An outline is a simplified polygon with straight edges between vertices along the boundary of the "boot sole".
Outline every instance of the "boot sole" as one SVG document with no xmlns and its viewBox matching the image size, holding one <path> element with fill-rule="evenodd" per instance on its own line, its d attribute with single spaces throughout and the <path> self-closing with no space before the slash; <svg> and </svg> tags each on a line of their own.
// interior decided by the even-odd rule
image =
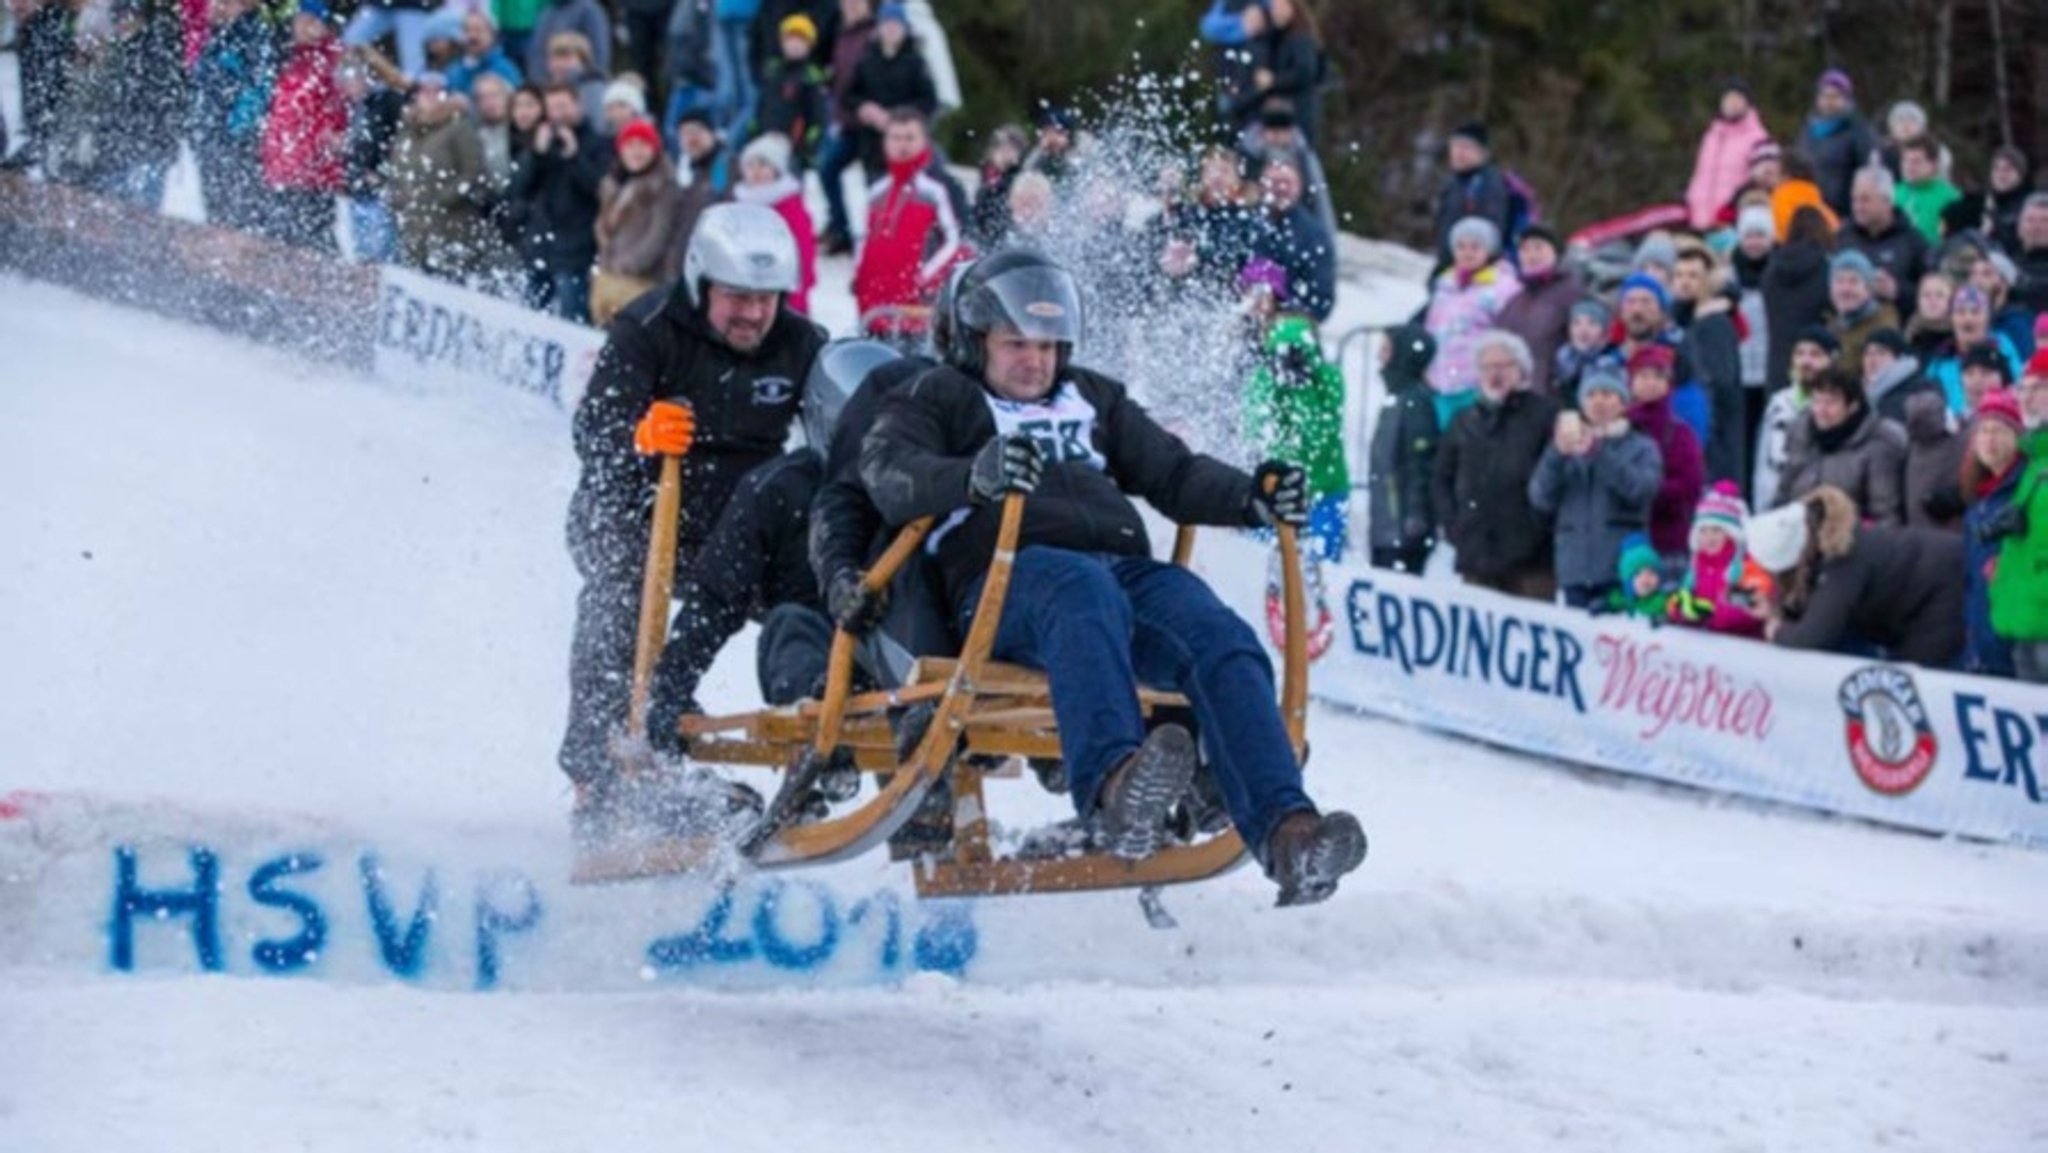
<svg viewBox="0 0 2048 1153">
<path fill-rule="evenodd" d="M 1192 737 L 1180 726 L 1162 726 L 1149 735 L 1121 784 L 1122 802 L 1118 807 L 1115 823 L 1123 826 L 1109 833 L 1109 854 L 1124 860 L 1141 860 L 1156 854 L 1171 836 L 1165 825 L 1168 811 L 1191 785 L 1196 767 L 1196 753 Z"/>
<path fill-rule="evenodd" d="M 1278 905 L 1284 907 L 1320 903 L 1334 894 L 1342 877 L 1360 867 L 1368 854 L 1368 840 L 1359 822 L 1350 813 L 1338 812 L 1323 817 L 1316 837 L 1305 856 L 1300 878 L 1293 891 L 1281 893 Z"/>
</svg>

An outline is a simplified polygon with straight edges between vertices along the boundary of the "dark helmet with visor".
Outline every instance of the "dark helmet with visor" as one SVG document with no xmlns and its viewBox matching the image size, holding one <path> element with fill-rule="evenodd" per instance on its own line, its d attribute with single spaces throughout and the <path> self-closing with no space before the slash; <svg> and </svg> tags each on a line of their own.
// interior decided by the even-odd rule
<svg viewBox="0 0 2048 1153">
<path fill-rule="evenodd" d="M 1080 294 L 1071 274 L 1046 256 L 1029 250 L 1012 250 L 973 262 L 954 287 L 951 330 L 945 351 L 947 362 L 976 375 L 984 368 L 984 337 L 999 329 L 1012 330 L 1027 339 L 1057 342 L 1061 346 L 1059 364 L 1064 370 L 1082 336 L 1083 321 Z"/>
<path fill-rule="evenodd" d="M 899 353 L 888 344 L 868 339 L 843 339 L 830 342 L 819 353 L 806 380 L 802 401 L 801 418 L 809 445 L 822 453 L 827 450 L 840 416 L 847 404 L 873 370 L 881 365 L 899 358 Z"/>
</svg>

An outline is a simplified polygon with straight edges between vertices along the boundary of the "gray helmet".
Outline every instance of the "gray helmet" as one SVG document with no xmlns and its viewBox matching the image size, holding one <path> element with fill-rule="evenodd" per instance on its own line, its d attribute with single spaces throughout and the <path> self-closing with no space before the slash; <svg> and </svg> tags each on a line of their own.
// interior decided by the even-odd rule
<svg viewBox="0 0 2048 1153">
<path fill-rule="evenodd" d="M 868 339 L 841 339 L 827 344 L 819 353 L 806 380 L 803 396 L 801 414 L 808 445 L 822 453 L 828 449 L 834 428 L 847 403 L 875 368 L 899 358 L 899 353 L 886 343 Z"/>
<path fill-rule="evenodd" d="M 1013 329 L 1030 339 L 1056 341 L 1060 346 L 1060 368 L 1064 370 L 1082 336 L 1082 308 L 1079 292 L 1071 275 L 1051 258 L 1027 249 L 1011 249 L 974 261 L 953 286 L 950 329 L 944 354 L 947 362 L 975 376 L 984 368 L 983 336 L 998 328 Z"/>
<path fill-rule="evenodd" d="M 698 220 L 687 247 L 683 272 L 684 286 L 692 306 L 703 307 L 703 282 L 708 281 L 744 291 L 789 293 L 799 287 L 799 262 L 795 240 L 783 218 L 772 208 L 760 204 L 724 203 L 707 208 Z"/>
</svg>

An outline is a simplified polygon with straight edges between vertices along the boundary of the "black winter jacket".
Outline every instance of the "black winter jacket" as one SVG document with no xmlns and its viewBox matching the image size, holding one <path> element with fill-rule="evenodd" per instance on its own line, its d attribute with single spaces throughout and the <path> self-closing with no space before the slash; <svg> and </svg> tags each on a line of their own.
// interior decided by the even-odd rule
<svg viewBox="0 0 2048 1153">
<path fill-rule="evenodd" d="M 1786 580 L 1783 597 L 1787 619 L 1773 639 L 1777 645 L 1791 648 L 1845 651 L 1851 642 L 1879 645 L 1890 659 L 1937 668 L 1951 667 L 1964 650 L 1965 543 L 1960 534 L 1929 528 L 1859 524 L 1856 506 L 1837 489 L 1824 488 L 1806 498 L 1822 507 L 1820 527 L 1812 532 L 1807 556 Z"/>
<path fill-rule="evenodd" d="M 1836 251 L 1856 250 L 1864 254 L 1876 269 L 1890 273 L 1896 287 L 1894 304 L 1902 321 L 1910 317 L 1917 303 L 1917 287 L 1922 276 L 1929 268 L 1930 248 L 1924 235 L 1906 219 L 1903 213 L 1895 211 L 1891 227 L 1881 232 L 1871 232 L 1852 220 L 1845 223 L 1837 238 Z"/>
<path fill-rule="evenodd" d="M 887 110 L 903 106 L 914 107 L 929 118 L 936 114 L 939 99 L 928 66 L 914 42 L 906 41 L 894 57 L 885 53 L 879 38 L 870 42 L 840 100 L 839 110 L 848 124 L 857 124 L 857 111 L 862 104 L 872 102 Z M 863 167 L 872 175 L 886 171 L 882 132 L 859 124 L 859 154 Z"/>
<path fill-rule="evenodd" d="M 750 618 L 758 620 L 774 607 L 792 603 L 819 610 L 821 601 L 806 558 L 807 519 L 822 476 L 822 455 L 812 448 L 789 452 L 746 474 L 723 507 L 710 534 L 674 590 L 680 607 L 656 670 L 652 692 L 653 716 L 678 715 L 695 707 L 696 688 L 725 645 Z"/>
<path fill-rule="evenodd" d="M 1436 520 L 1432 510 L 1433 470 L 1441 435 L 1432 394 L 1424 374 L 1437 349 L 1435 339 L 1419 325 L 1404 325 L 1388 331 L 1387 337 L 1393 348 L 1392 356 L 1381 375 L 1386 390 L 1374 431 L 1369 460 L 1370 543 L 1373 548 L 1411 548 L 1427 544 L 1435 530 Z"/>
<path fill-rule="evenodd" d="M 718 339 L 678 287 L 664 287 L 639 297 L 614 319 L 587 391 L 574 417 L 574 443 L 583 470 L 570 509 L 571 549 L 585 575 L 620 564 L 634 569 L 643 555 L 659 458 L 639 456 L 634 447 L 634 429 L 656 399 L 686 402 L 694 409 L 696 427 L 695 445 L 683 459 L 683 497 L 678 554 L 687 554 L 708 538 L 714 522 L 743 475 L 781 454 L 813 361 L 825 341 L 824 331 L 798 315 L 782 311 L 757 352 L 740 354 Z"/>
<path fill-rule="evenodd" d="M 1824 323 L 1830 303 L 1828 253 L 1817 245 L 1802 242 L 1784 245 L 1774 251 L 1764 272 L 1761 290 L 1765 304 L 1768 334 L 1767 390 L 1772 393 L 1788 385 L 1790 353 L 1798 334 L 1808 326 Z"/>
<path fill-rule="evenodd" d="M 542 259 L 557 271 L 586 271 L 594 264 L 597 251 L 595 225 L 599 210 L 599 189 L 615 158 L 609 142 L 586 124 L 577 130 L 575 156 L 564 156 L 557 142 L 546 152 L 530 151 L 514 172 L 509 197 L 530 209 L 529 221 L 537 228 L 535 250 L 526 255 Z"/>
<path fill-rule="evenodd" d="M 811 516 L 809 558 L 823 591 L 835 574 L 843 569 L 864 570 L 887 542 L 887 524 L 869 496 L 860 476 L 861 448 L 887 399 L 921 374 L 937 366 L 935 361 L 921 356 L 906 356 L 873 369 L 841 410 L 825 454 L 823 478 Z"/>
<path fill-rule="evenodd" d="M 1126 493 L 1143 497 L 1175 522 L 1246 527 L 1258 523 L 1251 510 L 1252 480 L 1247 474 L 1214 458 L 1195 454 L 1177 437 L 1161 428 L 1115 379 L 1072 366 L 1064 371 L 1051 401 L 1084 402 L 1093 415 L 1068 427 L 1035 429 L 1026 405 L 1009 416 L 1015 430 L 1043 434 L 1061 447 L 1026 504 L 1020 546 L 1042 545 L 1095 553 L 1143 557 L 1152 551 L 1144 523 Z M 969 477 L 975 453 L 998 434 L 997 403 L 978 381 L 950 367 L 923 374 L 888 399 L 863 446 L 861 472 L 870 495 L 889 523 L 899 525 L 926 516 L 965 518 L 947 526 L 936 547 L 949 599 L 956 607 L 988 567 L 999 530 L 999 504 L 970 504 Z"/>
<path fill-rule="evenodd" d="M 1560 406 L 1556 400 L 1524 390 L 1509 394 L 1500 405 L 1476 403 L 1459 412 L 1439 446 L 1435 468 L 1434 510 L 1442 530 L 1440 535 L 1455 547 L 1457 572 L 1468 577 L 1494 580 L 1530 571 L 1550 572 L 1553 550 L 1551 521 L 1529 501 L 1529 482 L 1551 438 Z"/>
</svg>

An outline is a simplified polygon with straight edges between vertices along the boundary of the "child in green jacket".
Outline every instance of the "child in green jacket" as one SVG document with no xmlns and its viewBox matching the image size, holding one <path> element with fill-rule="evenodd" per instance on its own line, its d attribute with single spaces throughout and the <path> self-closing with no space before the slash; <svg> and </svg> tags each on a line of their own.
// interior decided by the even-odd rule
<svg viewBox="0 0 2048 1153">
<path fill-rule="evenodd" d="M 1270 259 L 1249 260 L 1237 280 L 1254 341 L 1254 365 L 1245 396 L 1247 440 L 1258 457 L 1296 462 L 1307 471 L 1311 519 L 1301 538 L 1304 577 L 1309 597 L 1309 654 L 1313 660 L 1329 649 L 1334 625 L 1322 583 L 1321 562 L 1341 560 L 1346 547 L 1350 480 L 1343 444 L 1344 383 L 1339 369 L 1324 357 L 1314 320 L 1289 310 L 1287 272 Z M 1277 645 L 1285 633 L 1277 549 L 1269 565 L 1267 619 Z"/>
</svg>

